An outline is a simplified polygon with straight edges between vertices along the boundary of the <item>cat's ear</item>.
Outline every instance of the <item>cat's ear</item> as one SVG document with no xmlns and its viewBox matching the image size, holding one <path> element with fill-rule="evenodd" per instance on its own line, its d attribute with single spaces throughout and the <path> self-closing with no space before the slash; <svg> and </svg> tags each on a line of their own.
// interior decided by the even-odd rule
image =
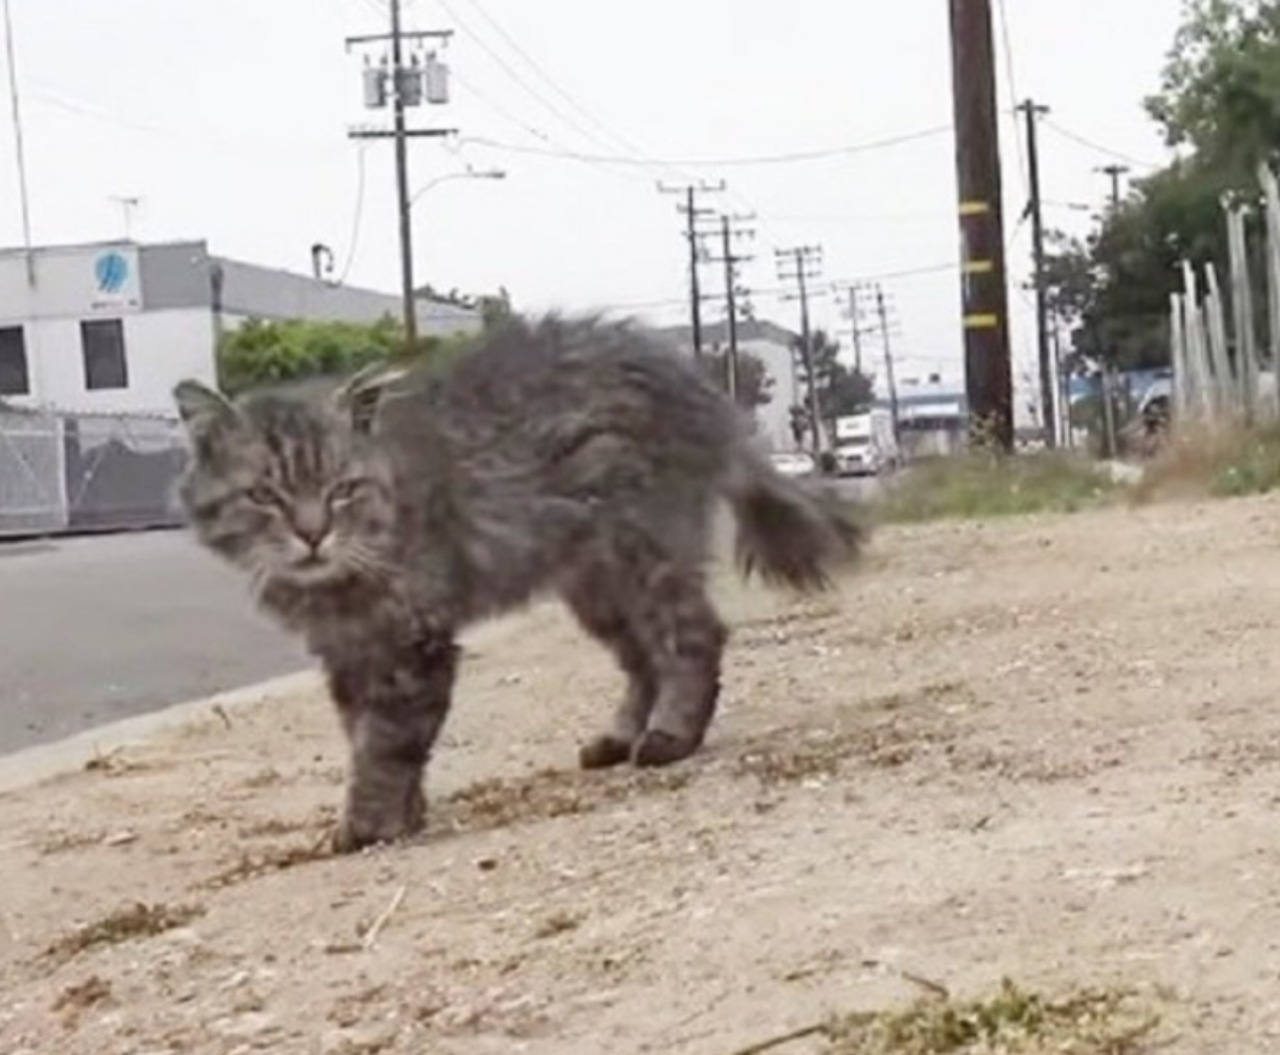
<svg viewBox="0 0 1280 1055">
<path fill-rule="evenodd" d="M 334 393 L 332 398 L 335 408 L 350 419 L 353 430 L 362 433 L 368 433 L 380 401 L 386 389 L 409 373 L 406 367 L 376 361 L 361 369 L 345 381 Z"/>
<path fill-rule="evenodd" d="M 185 380 L 178 383 L 173 390 L 172 395 L 181 419 L 191 434 L 198 435 L 206 432 L 215 422 L 233 419 L 237 412 L 229 400 L 219 392 L 195 380 Z"/>
</svg>

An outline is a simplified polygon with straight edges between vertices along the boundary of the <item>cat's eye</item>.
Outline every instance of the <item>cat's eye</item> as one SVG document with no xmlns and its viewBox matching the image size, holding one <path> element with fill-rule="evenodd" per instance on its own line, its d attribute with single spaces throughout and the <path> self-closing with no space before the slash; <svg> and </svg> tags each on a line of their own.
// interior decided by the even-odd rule
<svg viewBox="0 0 1280 1055">
<path fill-rule="evenodd" d="M 360 480 L 345 480 L 333 485 L 328 494 L 328 501 L 332 504 L 343 504 L 351 502 L 356 496 L 362 485 Z"/>
<path fill-rule="evenodd" d="M 245 492 L 246 497 L 254 504 L 262 506 L 267 506 L 277 504 L 277 496 L 275 490 L 268 486 L 259 484 L 249 489 Z"/>
</svg>

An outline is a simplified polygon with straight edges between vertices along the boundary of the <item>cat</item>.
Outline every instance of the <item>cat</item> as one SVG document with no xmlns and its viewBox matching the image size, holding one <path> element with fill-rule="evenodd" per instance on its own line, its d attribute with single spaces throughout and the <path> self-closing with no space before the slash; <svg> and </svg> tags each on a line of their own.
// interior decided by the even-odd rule
<svg viewBox="0 0 1280 1055">
<path fill-rule="evenodd" d="M 474 346 L 446 365 L 374 366 L 342 382 L 294 383 L 229 398 L 195 381 L 181 381 L 172 392 L 192 451 L 178 493 L 199 543 L 247 573 L 260 606 L 304 640 L 320 661 L 350 747 L 351 765 L 333 848 L 344 853 L 417 833 L 425 826 L 424 771 L 450 707 L 459 660 L 456 633 L 469 624 L 513 609 L 544 593 L 559 594 L 587 633 L 611 650 L 628 683 L 609 728 L 579 748 L 581 767 L 660 766 L 680 761 L 700 749 L 716 709 L 727 630 L 706 594 L 705 570 L 716 503 L 725 498 L 737 521 L 736 552 L 741 573 L 807 592 L 829 588 L 833 570 L 860 555 L 865 528 L 831 499 L 778 472 L 757 448 L 745 415 L 702 375 L 695 363 L 633 323 L 555 316 L 509 319 L 478 335 Z"/>
</svg>

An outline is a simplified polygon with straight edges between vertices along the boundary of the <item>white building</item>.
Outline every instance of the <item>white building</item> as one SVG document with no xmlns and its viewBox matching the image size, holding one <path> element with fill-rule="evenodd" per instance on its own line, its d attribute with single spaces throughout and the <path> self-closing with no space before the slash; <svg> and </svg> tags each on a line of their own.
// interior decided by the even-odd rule
<svg viewBox="0 0 1280 1055">
<path fill-rule="evenodd" d="M 36 248 L 0 250 L 0 399 L 20 407 L 45 407 L 66 411 L 173 415 L 171 389 L 183 377 L 216 382 L 216 334 L 249 318 L 331 320 L 371 323 L 387 315 L 399 317 L 401 300 L 395 295 L 330 283 L 307 276 L 212 256 L 203 240 L 150 245 L 122 242 Z M 479 328 L 479 313 L 444 302 L 419 300 L 420 332 L 442 335 Z"/>
<path fill-rule="evenodd" d="M 756 418 L 762 439 L 771 450 L 791 450 L 796 447 L 791 428 L 790 406 L 804 403 L 805 397 L 796 371 L 792 348 L 799 338 L 796 334 L 767 320 L 743 320 L 737 324 L 738 349 L 760 359 L 773 383 L 770 402 L 756 409 Z M 702 326 L 702 343 L 704 351 L 718 351 L 728 347 L 728 323 L 722 321 Z M 660 331 L 691 355 L 693 346 L 691 326 L 668 327 Z"/>
</svg>

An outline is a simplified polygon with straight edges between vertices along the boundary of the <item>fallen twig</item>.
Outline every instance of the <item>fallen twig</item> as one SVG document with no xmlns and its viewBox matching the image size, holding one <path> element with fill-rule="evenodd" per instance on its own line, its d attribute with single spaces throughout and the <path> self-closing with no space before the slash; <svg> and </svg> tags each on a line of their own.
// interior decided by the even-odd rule
<svg viewBox="0 0 1280 1055">
<path fill-rule="evenodd" d="M 826 1032 L 828 1027 L 825 1023 L 811 1025 L 736 1050 L 729 1055 L 755 1055 L 778 1048 L 795 1041 Z"/>
<path fill-rule="evenodd" d="M 375 919 L 364 936 L 362 942 L 362 946 L 366 951 L 371 950 L 379 934 L 404 899 L 408 888 L 402 884 L 396 891 L 386 909 Z"/>
<path fill-rule="evenodd" d="M 227 730 L 232 730 L 232 722 L 230 717 L 225 708 L 222 704 L 214 704 L 211 709 L 223 722 Z"/>
<path fill-rule="evenodd" d="M 916 985 L 943 1000 L 949 1000 L 951 996 L 949 989 L 943 984 L 905 970 L 899 970 L 899 974 L 903 979 Z"/>
</svg>

